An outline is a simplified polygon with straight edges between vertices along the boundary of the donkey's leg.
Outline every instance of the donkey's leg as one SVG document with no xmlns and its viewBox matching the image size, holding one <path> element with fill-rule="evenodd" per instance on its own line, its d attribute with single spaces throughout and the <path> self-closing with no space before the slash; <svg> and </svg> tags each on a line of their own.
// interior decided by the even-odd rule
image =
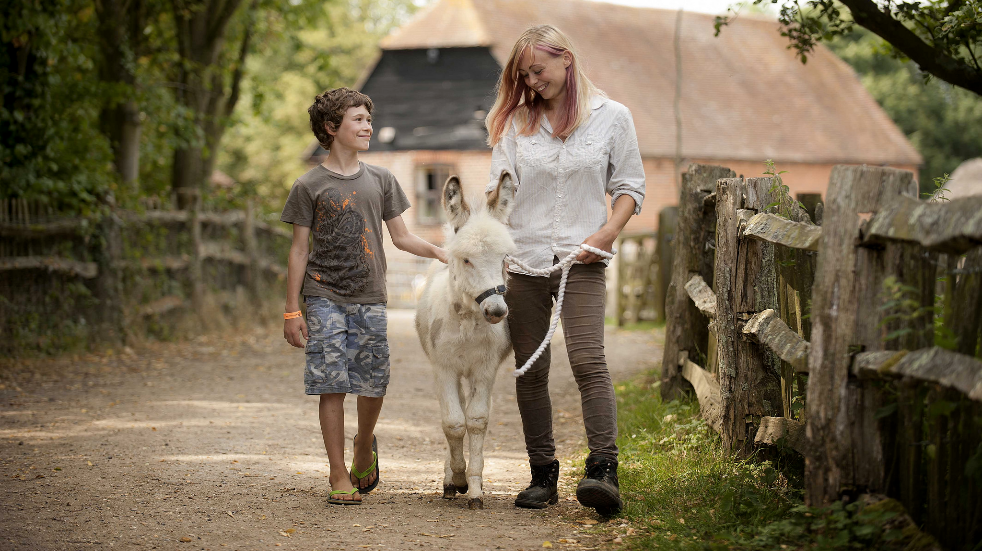
<svg viewBox="0 0 982 551">
<path fill-rule="evenodd" d="M 466 423 L 469 440 L 469 463 L 467 468 L 468 496 L 469 500 L 468 504 L 471 509 L 483 509 L 483 447 L 488 424 L 491 404 L 491 393 L 497 369 L 497 364 L 485 366 L 473 374 L 470 380 L 471 387 L 470 397 L 466 410 Z"/>
<path fill-rule="evenodd" d="M 464 413 L 461 404 L 460 380 L 457 374 L 447 369 L 438 368 L 436 375 L 437 390 L 441 408 L 442 425 L 448 444 L 448 453 L 445 463 L 444 498 L 450 499 L 456 496 L 458 487 L 463 491 L 466 487 L 465 468 L 465 460 L 463 454 L 463 441 L 466 430 Z"/>
</svg>

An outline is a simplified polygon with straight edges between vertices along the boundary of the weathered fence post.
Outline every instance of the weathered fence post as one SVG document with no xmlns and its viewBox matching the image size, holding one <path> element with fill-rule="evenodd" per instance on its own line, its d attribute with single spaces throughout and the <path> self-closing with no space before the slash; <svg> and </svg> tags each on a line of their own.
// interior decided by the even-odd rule
<svg viewBox="0 0 982 551">
<path fill-rule="evenodd" d="M 678 221 L 678 206 L 664 207 L 659 213 L 658 222 L 658 240 L 656 248 L 658 257 L 658 272 L 655 287 L 655 303 L 656 321 L 662 322 L 666 321 L 666 296 L 672 275 L 674 246 L 674 239 Z"/>
<path fill-rule="evenodd" d="M 191 204 L 189 219 L 192 247 L 192 256 L 188 271 L 192 290 L 192 308 L 199 317 L 204 316 L 204 286 L 202 269 L 204 253 L 204 247 L 202 235 L 201 210 L 202 206 L 201 195 L 196 193 Z"/>
<path fill-rule="evenodd" d="M 262 300 L 261 277 L 261 269 L 257 241 L 255 231 L 255 210 L 252 198 L 246 199 L 246 207 L 242 233 L 243 245 L 249 263 L 247 269 L 247 282 L 251 295 L 251 300 L 255 306 L 259 306 Z"/>
<path fill-rule="evenodd" d="M 957 351 L 974 357 L 978 342 L 980 329 L 982 322 L 982 247 L 977 247 L 965 256 L 964 264 L 959 270 L 958 278 L 954 290 L 954 296 L 951 306 L 952 310 L 948 327 L 952 329 L 957 343 Z"/>
<path fill-rule="evenodd" d="M 921 306 L 929 307 L 933 301 L 933 266 L 909 245 L 893 243 L 874 247 L 856 246 L 862 223 L 898 195 L 917 197 L 917 185 L 910 172 L 890 168 L 840 165 L 833 168 L 825 205 L 821 248 L 817 262 L 811 321 L 812 328 L 807 399 L 806 501 L 810 505 L 823 505 L 838 499 L 841 491 L 851 488 L 860 491 L 882 492 L 886 483 L 883 450 L 878 422 L 873 416 L 883 398 L 873 388 L 861 385 L 848 377 L 853 354 L 860 351 L 904 347 L 914 350 L 926 344 L 929 316 L 892 322 L 884 328 L 880 321 L 887 315 L 882 309 L 884 280 L 891 274 L 918 291 Z M 902 325 L 916 328 L 901 339 L 885 342 L 886 331 Z"/>
<path fill-rule="evenodd" d="M 762 417 L 780 415 L 782 408 L 778 359 L 768 348 L 744 338 L 742 332 L 743 326 L 755 313 L 778 307 L 773 244 L 741 237 L 741 224 L 757 212 L 763 212 L 771 200 L 771 178 L 754 178 L 750 179 L 728 178 L 717 182 L 716 203 L 717 221 L 714 287 L 717 300 L 715 325 L 722 409 L 722 434 L 724 445 L 730 449 L 748 451 Z"/>
<path fill-rule="evenodd" d="M 689 352 L 689 358 L 700 362 L 699 355 L 707 353 L 708 335 L 708 320 L 691 301 L 685 289 L 686 283 L 695 275 L 701 275 L 708 284 L 712 285 L 713 269 L 713 247 L 716 216 L 712 196 L 716 188 L 716 181 L 722 178 L 732 178 L 736 173 L 725 167 L 693 164 L 683 175 L 679 203 L 677 228 L 674 239 L 672 273 L 665 300 L 666 316 L 665 344 L 661 378 L 661 397 L 670 401 L 678 396 L 683 383 L 679 370 L 679 352 L 685 350 Z"/>
<path fill-rule="evenodd" d="M 109 330 L 109 341 L 123 342 L 127 339 L 125 308 L 123 301 L 123 288 L 121 263 L 123 258 L 122 222 L 113 208 L 101 221 L 99 228 L 103 238 L 101 246 L 97 245 L 95 255 L 98 268 L 95 284 L 97 297 L 100 303 L 100 323 Z"/>
</svg>

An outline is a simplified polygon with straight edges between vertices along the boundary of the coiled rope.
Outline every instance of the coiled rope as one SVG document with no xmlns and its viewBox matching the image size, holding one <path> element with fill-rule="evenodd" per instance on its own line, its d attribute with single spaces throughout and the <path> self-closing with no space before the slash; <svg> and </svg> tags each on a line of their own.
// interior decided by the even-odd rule
<svg viewBox="0 0 982 551">
<path fill-rule="evenodd" d="M 548 268 L 542 269 L 532 268 L 510 256 L 506 258 L 508 262 L 517 266 L 528 274 L 535 276 L 548 276 L 558 270 L 562 270 L 562 272 L 555 309 L 549 329 L 542 342 L 532 355 L 521 368 L 515 370 L 512 374 L 516 377 L 522 376 L 541 355 L 550 342 L 557 328 L 560 318 L 568 275 L 573 264 L 583 264 L 575 259 L 583 251 L 590 252 L 608 260 L 613 258 L 617 251 L 608 252 L 582 243 L 578 249 L 573 251 L 560 262 Z"/>
</svg>

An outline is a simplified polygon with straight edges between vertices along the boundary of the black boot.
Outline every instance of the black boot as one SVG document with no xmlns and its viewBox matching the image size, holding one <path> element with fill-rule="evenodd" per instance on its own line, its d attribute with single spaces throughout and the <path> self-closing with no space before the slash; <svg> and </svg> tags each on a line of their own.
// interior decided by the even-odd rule
<svg viewBox="0 0 982 551">
<path fill-rule="evenodd" d="M 555 459 L 552 463 L 540 466 L 530 465 L 531 471 L 531 483 L 526 489 L 519 493 L 514 504 L 519 507 L 541 509 L 558 502 L 558 491 L 557 487 L 559 471 L 559 461 Z"/>
<path fill-rule="evenodd" d="M 576 497 L 582 506 L 594 508 L 600 516 L 610 516 L 618 514 L 621 510 L 623 505 L 619 495 L 619 487 L 617 475 L 618 460 L 606 456 L 592 455 L 586 459 L 586 476 L 578 483 Z"/>
</svg>

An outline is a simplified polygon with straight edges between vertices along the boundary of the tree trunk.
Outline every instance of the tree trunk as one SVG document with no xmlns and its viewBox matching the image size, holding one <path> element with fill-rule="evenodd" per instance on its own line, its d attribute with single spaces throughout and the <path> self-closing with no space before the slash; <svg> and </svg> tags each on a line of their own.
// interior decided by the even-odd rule
<svg viewBox="0 0 982 551">
<path fill-rule="evenodd" d="M 225 130 L 226 122 L 238 100 L 241 79 L 254 25 L 253 13 L 257 6 L 256 0 L 251 3 L 242 40 L 239 44 L 236 59 L 228 63 L 221 63 L 228 25 L 241 4 L 241 0 L 207 0 L 207 7 L 200 3 L 172 0 L 180 56 L 182 60 L 178 81 L 182 84 L 175 89 L 178 101 L 195 113 L 195 123 L 202 131 L 204 142 L 188 144 L 175 150 L 172 177 L 172 186 L 179 209 L 191 208 L 194 192 L 201 192 L 214 168 L 217 149 Z M 231 74 L 227 74 L 226 64 L 232 67 Z"/>
<path fill-rule="evenodd" d="M 101 132 L 108 138 L 114 155 L 114 166 L 124 185 L 132 187 L 138 192 L 141 126 L 140 107 L 133 98 L 136 91 L 136 76 L 133 71 L 133 62 L 141 53 L 143 30 L 147 21 L 146 6 L 139 0 L 96 0 L 95 7 L 99 21 L 98 30 L 100 51 L 102 56 L 99 70 L 101 81 L 114 85 L 122 85 L 124 98 L 114 97 L 103 108 L 100 115 Z"/>
</svg>

